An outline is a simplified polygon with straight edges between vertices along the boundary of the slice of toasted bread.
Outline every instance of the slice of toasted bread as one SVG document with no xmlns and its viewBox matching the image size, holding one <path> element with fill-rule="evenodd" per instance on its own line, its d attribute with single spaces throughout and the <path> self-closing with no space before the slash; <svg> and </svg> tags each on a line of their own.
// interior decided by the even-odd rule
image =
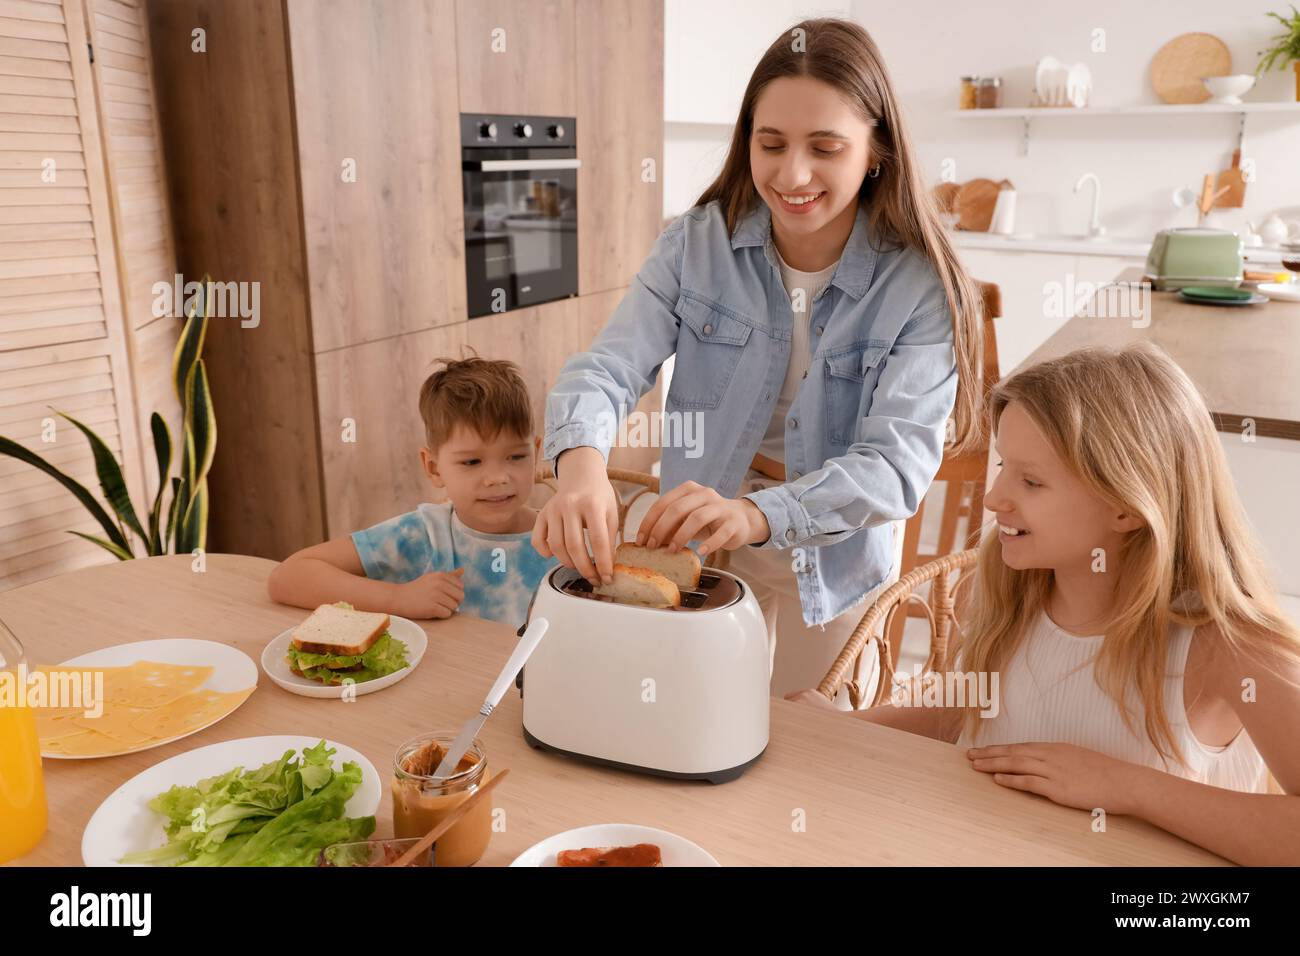
<svg viewBox="0 0 1300 956">
<path fill-rule="evenodd" d="M 701 562 L 696 553 L 688 547 L 676 552 L 671 552 L 664 548 L 650 548 L 630 543 L 622 543 L 615 549 L 614 559 L 616 563 L 632 567 L 644 568 L 661 574 L 682 589 L 698 589 L 701 571 Z"/>
<path fill-rule="evenodd" d="M 613 568 L 612 582 L 608 585 L 602 584 L 595 587 L 593 593 L 610 596 L 616 603 L 635 604 L 663 608 L 682 604 L 679 588 L 670 580 L 657 572 L 638 567 L 632 567 L 616 563 Z"/>
<path fill-rule="evenodd" d="M 346 656 L 362 654 L 371 647 L 388 628 L 390 621 L 389 614 L 357 611 L 330 605 L 320 605 L 294 632 L 291 639 L 293 647 L 307 653 Z"/>
</svg>

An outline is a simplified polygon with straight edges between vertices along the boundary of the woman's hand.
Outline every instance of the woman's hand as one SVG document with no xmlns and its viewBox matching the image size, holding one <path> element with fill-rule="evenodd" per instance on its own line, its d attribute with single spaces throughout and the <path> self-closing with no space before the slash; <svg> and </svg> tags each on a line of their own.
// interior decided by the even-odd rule
<svg viewBox="0 0 1300 956">
<path fill-rule="evenodd" d="M 1136 777 L 1143 767 L 1079 746 L 1060 743 L 1021 743 L 972 748 L 966 752 L 975 770 L 993 774 L 994 781 L 1004 787 L 1040 794 L 1059 804 L 1085 810 L 1100 808 L 1112 813 L 1131 813 Z"/>
<path fill-rule="evenodd" d="M 451 617 L 464 599 L 464 589 L 462 581 L 464 571 L 463 567 L 450 572 L 429 572 L 411 581 L 396 585 L 396 597 L 391 603 L 393 612 L 401 616 L 416 619 L 441 619 Z"/>
<path fill-rule="evenodd" d="M 532 546 L 544 557 L 556 557 L 563 565 L 575 569 L 594 585 L 612 580 L 613 566 L 613 544 L 618 528 L 617 496 L 609 479 L 604 459 L 597 449 L 583 445 L 562 453 L 562 461 L 557 459 L 557 492 L 539 512 L 532 534 Z M 584 528 L 590 543 L 591 553 L 583 534 Z"/>
<path fill-rule="evenodd" d="M 686 481 L 658 499 L 640 522 L 636 544 L 676 550 L 686 546 L 688 542 L 704 533 L 709 534 L 697 552 L 701 559 L 717 549 L 729 550 L 766 541 L 771 533 L 765 516 L 752 500 L 724 498 L 715 490 L 692 481 Z"/>
</svg>

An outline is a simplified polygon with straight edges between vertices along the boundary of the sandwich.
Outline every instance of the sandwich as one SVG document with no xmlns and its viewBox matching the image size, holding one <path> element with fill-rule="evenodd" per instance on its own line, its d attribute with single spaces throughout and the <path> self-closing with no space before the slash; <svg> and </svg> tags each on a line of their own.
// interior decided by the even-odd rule
<svg viewBox="0 0 1300 956">
<path fill-rule="evenodd" d="M 688 548 L 673 552 L 661 548 L 653 549 L 625 542 L 615 549 L 612 582 L 595 586 L 594 593 L 611 597 L 615 602 L 662 608 L 678 606 L 682 603 L 680 591 L 698 588 L 701 570 L 700 558 Z"/>
<path fill-rule="evenodd" d="M 291 671 L 296 675 L 325 684 L 360 683 L 378 678 L 407 667 L 406 646 L 388 632 L 390 620 L 388 614 L 357 611 L 344 601 L 330 605 L 321 605 L 293 632 L 286 657 Z"/>
</svg>

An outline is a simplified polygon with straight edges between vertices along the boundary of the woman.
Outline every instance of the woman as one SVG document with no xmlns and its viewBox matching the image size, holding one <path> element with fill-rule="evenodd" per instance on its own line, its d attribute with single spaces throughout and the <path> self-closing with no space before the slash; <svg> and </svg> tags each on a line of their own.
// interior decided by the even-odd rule
<svg viewBox="0 0 1300 956">
<path fill-rule="evenodd" d="M 767 619 L 775 695 L 816 683 L 833 660 L 870 599 L 896 576 L 902 521 L 914 513 L 939 467 L 950 414 L 954 452 L 980 443 L 982 324 L 974 289 L 943 231 L 920 176 L 881 55 L 866 31 L 849 20 L 817 19 L 803 21 L 767 49 L 748 83 L 723 171 L 692 208 L 664 230 L 632 286 L 588 352 L 570 358 L 548 398 L 543 456 L 557 464 L 557 493 L 541 510 L 532 536 L 535 548 L 596 581 L 610 578 L 618 508 L 605 468 L 615 422 L 653 385 L 661 364 L 676 354 L 666 411 L 694 417 L 703 453 L 671 444 L 661 452 L 661 496 L 639 525 L 638 542 L 677 548 L 699 539 L 699 554 L 729 549 L 731 569 L 752 586 Z"/>
</svg>

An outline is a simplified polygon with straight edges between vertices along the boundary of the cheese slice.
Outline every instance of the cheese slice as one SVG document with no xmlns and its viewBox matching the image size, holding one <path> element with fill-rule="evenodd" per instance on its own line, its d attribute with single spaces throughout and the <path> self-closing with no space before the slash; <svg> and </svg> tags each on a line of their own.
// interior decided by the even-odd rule
<svg viewBox="0 0 1300 956">
<path fill-rule="evenodd" d="M 225 693 L 213 691 L 198 691 L 177 699 L 165 705 L 153 708 L 138 716 L 130 723 L 137 730 L 160 739 L 168 739 L 200 729 L 214 722 L 235 709 L 251 694 L 254 688 L 250 687 L 240 691 Z"/>
</svg>

